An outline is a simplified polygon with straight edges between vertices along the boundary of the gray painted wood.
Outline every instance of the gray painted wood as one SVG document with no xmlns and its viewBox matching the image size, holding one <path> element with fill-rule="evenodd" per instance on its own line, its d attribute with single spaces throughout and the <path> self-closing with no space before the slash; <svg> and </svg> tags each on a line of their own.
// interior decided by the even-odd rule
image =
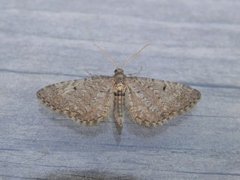
<svg viewBox="0 0 240 180">
<path fill-rule="evenodd" d="M 111 0 L 101 1 L 51 0 L 47 1 L 35 0 L 0 0 L 0 136 L 0 179 L 34 179 L 38 178 L 47 179 L 83 179 L 87 177 L 94 179 L 111 179 L 115 178 L 124 179 L 240 179 L 240 41 L 240 2 L 235 0 L 205 0 L 201 1 L 187 0 L 174 0 L 170 1 L 158 0 L 129 0 L 115 1 Z M 162 127 L 154 129 L 147 129 L 136 125 L 126 118 L 123 131 L 121 136 L 117 135 L 115 127 L 111 120 L 96 127 L 86 128 L 73 122 L 46 109 L 38 103 L 35 94 L 37 90 L 48 84 L 70 79 L 82 78 L 88 75 L 87 71 L 93 74 L 105 74 L 110 76 L 115 68 L 101 55 L 93 44 L 95 42 L 108 50 L 120 62 L 129 55 L 135 52 L 148 41 L 152 45 L 146 49 L 138 59 L 130 63 L 125 69 L 128 74 L 135 73 L 142 67 L 142 71 L 137 75 L 188 83 L 202 92 L 202 100 L 194 110 L 186 115 L 171 121 Z"/>
</svg>

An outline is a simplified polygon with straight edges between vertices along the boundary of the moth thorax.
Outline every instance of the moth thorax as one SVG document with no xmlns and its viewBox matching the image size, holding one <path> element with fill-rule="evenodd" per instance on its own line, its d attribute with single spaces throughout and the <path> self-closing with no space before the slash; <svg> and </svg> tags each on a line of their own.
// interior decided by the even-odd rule
<svg viewBox="0 0 240 180">
<path fill-rule="evenodd" d="M 120 82 L 121 83 L 117 83 L 115 86 L 115 91 L 120 92 L 126 91 L 125 90 L 125 85 L 124 84 Z"/>
<path fill-rule="evenodd" d="M 114 79 L 115 83 L 114 81 L 115 86 L 114 84 L 115 88 L 115 92 L 125 92 L 126 87 L 125 82 L 125 76 L 122 69 L 116 69 L 115 72 Z"/>
</svg>

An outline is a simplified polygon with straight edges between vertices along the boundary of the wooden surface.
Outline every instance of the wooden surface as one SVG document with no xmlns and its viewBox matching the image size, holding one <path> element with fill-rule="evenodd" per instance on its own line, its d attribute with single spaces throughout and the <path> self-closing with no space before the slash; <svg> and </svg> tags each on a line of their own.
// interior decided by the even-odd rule
<svg viewBox="0 0 240 180">
<path fill-rule="evenodd" d="M 0 179 L 85 179 L 111 179 L 115 178 L 124 179 L 240 179 L 240 10 L 240 1 L 234 0 L 205 0 L 201 1 L 187 0 L 141 0 L 102 1 L 74 0 L 51 0 L 47 1 L 37 0 L 0 0 Z M 97 43 L 109 51 L 120 62 L 148 42 L 152 44 L 141 55 L 138 59 L 128 65 L 125 69 L 126 73 L 135 73 L 142 76 L 181 82 L 188 84 L 202 92 L 202 99 L 198 105 L 191 113 L 173 120 L 162 127 L 151 129 L 147 129 L 136 125 L 126 118 L 121 136 L 117 135 L 115 127 L 111 120 L 96 127 L 86 128 L 48 110 L 38 103 L 35 94 L 37 90 L 48 84 L 71 79 L 83 78 L 91 73 L 109 75 L 113 74 L 114 67 L 101 55 L 93 44 Z"/>
</svg>

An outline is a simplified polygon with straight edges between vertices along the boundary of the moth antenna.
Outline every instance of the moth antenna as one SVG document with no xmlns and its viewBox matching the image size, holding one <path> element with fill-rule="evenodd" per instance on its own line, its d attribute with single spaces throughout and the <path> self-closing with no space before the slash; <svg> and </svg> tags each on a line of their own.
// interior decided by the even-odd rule
<svg viewBox="0 0 240 180">
<path fill-rule="evenodd" d="M 127 65 L 132 61 L 136 59 L 145 48 L 151 44 L 149 43 L 146 44 L 140 49 L 135 53 L 128 57 L 124 62 L 122 68 L 123 66 L 123 68 Z"/>
<path fill-rule="evenodd" d="M 95 43 L 94 44 L 99 50 L 104 57 L 106 57 L 106 58 L 115 68 L 118 67 L 119 67 L 116 61 L 111 55 L 110 53 L 106 51 L 106 50 Z"/>
</svg>

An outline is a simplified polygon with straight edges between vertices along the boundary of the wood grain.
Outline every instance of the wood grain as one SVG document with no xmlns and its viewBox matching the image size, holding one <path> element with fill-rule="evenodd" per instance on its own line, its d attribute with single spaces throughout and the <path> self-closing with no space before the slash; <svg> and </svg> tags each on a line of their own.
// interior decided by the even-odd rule
<svg viewBox="0 0 240 180">
<path fill-rule="evenodd" d="M 240 88 L 240 2 L 233 0 L 205 0 L 197 2 L 193 0 L 180 0 L 166 1 L 160 0 L 126 1 L 98 1 L 52 0 L 48 1 L 34 0 L 12 0 L 6 1 L 0 0 L 0 136 L 0 179 L 83 179 L 87 177 L 94 179 L 111 179 L 119 177 L 119 179 L 240 179 Z M 89 72 L 96 75 L 109 75 L 113 73 L 114 67 L 101 55 L 93 44 L 96 43 L 106 49 L 120 62 L 140 48 L 145 42 L 150 42 L 151 46 L 146 49 L 137 60 L 133 61 L 125 68 L 125 72 L 130 74 L 135 73 L 139 76 L 145 76 L 153 78 L 186 83 L 201 91 L 203 98 L 192 112 L 155 129 L 147 129 L 133 123 L 128 119 L 124 122 L 125 126 L 120 137 L 116 131 L 112 120 L 99 126 L 86 128 L 49 111 L 38 102 L 35 95 L 36 91 L 45 85 L 61 81 L 82 78 L 88 76 Z"/>
</svg>

